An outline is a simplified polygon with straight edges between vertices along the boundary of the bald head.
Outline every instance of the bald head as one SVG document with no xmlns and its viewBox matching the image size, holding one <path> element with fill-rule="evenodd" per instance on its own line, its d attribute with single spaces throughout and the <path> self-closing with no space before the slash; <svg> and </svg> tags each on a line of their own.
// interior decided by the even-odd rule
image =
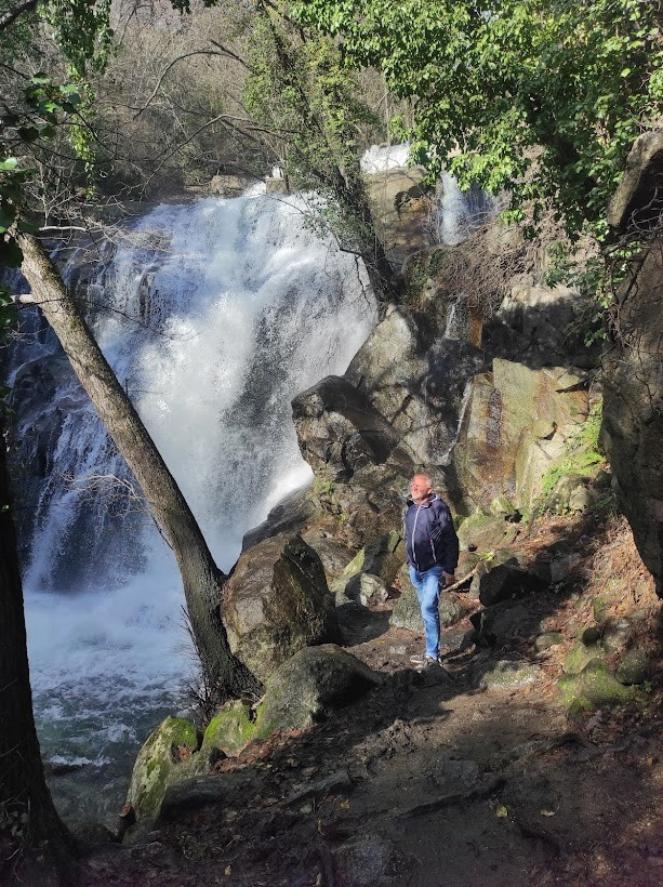
<svg viewBox="0 0 663 887">
<path fill-rule="evenodd" d="M 410 482 L 410 491 L 412 499 L 415 503 L 423 502 L 429 496 L 432 491 L 432 486 L 430 477 L 425 474 L 421 473 L 413 476 Z"/>
</svg>

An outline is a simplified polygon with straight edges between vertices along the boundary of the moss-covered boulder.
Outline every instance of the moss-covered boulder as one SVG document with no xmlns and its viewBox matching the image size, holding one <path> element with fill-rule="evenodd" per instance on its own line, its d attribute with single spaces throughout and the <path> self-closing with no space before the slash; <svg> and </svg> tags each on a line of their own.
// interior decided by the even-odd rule
<svg viewBox="0 0 663 887">
<path fill-rule="evenodd" d="M 255 731 L 255 727 L 250 704 L 241 700 L 234 700 L 225 704 L 214 716 L 206 728 L 199 754 L 207 756 L 208 761 L 216 755 L 219 751 L 228 756 L 236 756 L 251 740 Z"/>
<path fill-rule="evenodd" d="M 305 646 L 339 639 L 340 635 L 332 596 L 329 591 L 321 562 L 315 551 L 298 536 L 279 535 L 261 542 L 242 555 L 234 572 L 224 588 L 224 617 L 231 649 L 263 683 L 282 662 Z"/>
<path fill-rule="evenodd" d="M 354 701 L 381 682 L 381 676 L 341 648 L 332 644 L 305 648 L 280 666 L 267 681 L 264 696 L 256 711 L 256 737 L 262 738 L 277 730 L 285 730 L 307 727 L 327 717 L 332 710 Z"/>
<path fill-rule="evenodd" d="M 602 659 L 593 659 L 576 675 L 566 674 L 559 679 L 558 686 L 561 699 L 564 705 L 569 709 L 574 711 L 602 707 L 608 707 L 628 703 L 636 698 L 636 691 L 631 687 L 627 687 L 620 683 L 610 671 L 608 666 Z"/>
<path fill-rule="evenodd" d="M 605 652 L 601 644 L 597 642 L 593 644 L 588 645 L 580 641 L 570 649 L 565 658 L 563 664 L 563 672 L 568 675 L 577 675 L 582 672 L 589 662 L 604 658 Z"/>
<path fill-rule="evenodd" d="M 133 807 L 138 824 L 142 826 L 151 824 L 159 814 L 160 807 L 168 785 L 190 775 L 188 763 L 199 747 L 197 730 L 194 724 L 185 719 L 169 716 L 153 731 L 140 750 L 133 769 L 126 801 Z"/>
<path fill-rule="evenodd" d="M 555 631 L 550 632 L 546 632 L 536 637 L 534 642 L 534 646 L 537 652 L 542 652 L 550 649 L 563 643 L 564 637 L 561 632 Z"/>
</svg>

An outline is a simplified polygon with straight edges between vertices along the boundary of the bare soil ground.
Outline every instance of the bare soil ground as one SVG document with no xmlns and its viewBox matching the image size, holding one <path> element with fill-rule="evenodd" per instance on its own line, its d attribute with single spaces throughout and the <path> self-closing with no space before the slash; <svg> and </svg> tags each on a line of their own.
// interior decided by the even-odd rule
<svg viewBox="0 0 663 887">
<path fill-rule="evenodd" d="M 375 612 L 354 624 L 347 640 L 353 653 L 387 675 L 384 683 L 367 697 L 314 728 L 252 744 L 237 759 L 222 761 L 217 774 L 166 814 L 160 827 L 136 845 L 101 847 L 84 862 L 84 885 L 234 885 L 238 887 L 340 887 L 518 885 L 663 885 L 663 692 L 657 639 L 660 632 L 659 605 L 625 523 L 614 519 L 601 527 L 575 524 L 569 519 L 555 519 L 515 545 L 535 558 L 561 537 L 570 541 L 581 558 L 562 583 L 524 600 L 537 625 L 563 633 L 562 645 L 536 653 L 531 619 L 507 647 L 462 649 L 467 620 L 445 632 L 446 666 L 418 673 L 409 667 L 409 654 L 420 651 L 422 638 L 387 626 L 387 612 Z M 641 641 L 657 659 L 641 700 L 624 708 L 585 713 L 570 722 L 555 688 L 564 654 L 591 620 L 592 600 L 605 590 L 607 579 L 621 582 L 624 593 L 614 605 L 614 618 L 629 618 L 637 611 Z M 516 690 L 493 686 L 482 690 L 484 675 L 504 659 L 537 665 L 536 679 Z"/>
</svg>

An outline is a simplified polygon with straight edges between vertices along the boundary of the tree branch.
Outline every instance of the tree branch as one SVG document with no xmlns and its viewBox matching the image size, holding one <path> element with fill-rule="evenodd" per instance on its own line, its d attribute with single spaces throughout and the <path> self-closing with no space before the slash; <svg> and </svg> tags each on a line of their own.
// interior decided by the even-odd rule
<svg viewBox="0 0 663 887">
<path fill-rule="evenodd" d="M 24 0 L 24 2 L 0 15 L 0 32 L 5 30 L 11 26 L 16 19 L 26 12 L 33 11 L 37 6 L 39 0 Z"/>
</svg>

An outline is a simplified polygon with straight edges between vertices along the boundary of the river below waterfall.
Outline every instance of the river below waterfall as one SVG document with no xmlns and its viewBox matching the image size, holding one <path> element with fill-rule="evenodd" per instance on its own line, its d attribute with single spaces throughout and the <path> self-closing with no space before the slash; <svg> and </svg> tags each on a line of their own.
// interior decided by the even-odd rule
<svg viewBox="0 0 663 887">
<path fill-rule="evenodd" d="M 244 532 L 261 521 L 283 495 L 307 482 L 312 473 L 299 454 L 290 411 L 290 398 L 329 373 L 342 373 L 375 322 L 375 305 L 354 259 L 312 230 L 304 199 L 251 193 L 236 199 L 207 198 L 191 204 L 158 206 L 127 228 L 108 251 L 108 259 L 92 270 L 81 246 L 61 265 L 71 283 L 84 279 L 94 333 L 186 495 L 220 566 L 227 570 L 237 558 Z M 136 749 L 165 714 L 188 706 L 187 686 L 195 685 L 196 670 L 183 616 L 183 596 L 173 557 L 159 537 L 136 488 L 51 335 L 35 315 L 26 315 L 23 327 L 31 333 L 15 347 L 10 379 L 15 391 L 17 453 L 14 462 L 24 467 L 24 580 L 32 686 L 39 735 L 54 794 L 65 819 L 113 823 L 124 794 Z"/>
</svg>

